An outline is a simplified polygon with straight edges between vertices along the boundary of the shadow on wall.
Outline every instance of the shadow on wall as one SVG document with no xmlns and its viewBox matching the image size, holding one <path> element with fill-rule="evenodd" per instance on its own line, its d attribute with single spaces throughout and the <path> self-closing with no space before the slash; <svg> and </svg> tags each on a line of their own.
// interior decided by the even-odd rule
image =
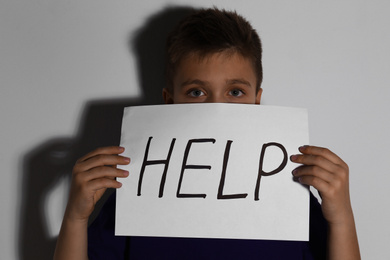
<svg viewBox="0 0 390 260">
<path fill-rule="evenodd" d="M 49 140 L 27 152 L 23 159 L 22 186 L 19 233 L 19 259 L 52 259 L 55 247 L 56 238 L 50 238 L 46 231 L 47 223 L 44 208 L 45 199 L 52 188 L 65 176 L 70 180 L 73 166 L 78 158 L 98 147 L 113 145 L 119 145 L 123 108 L 127 106 L 162 104 L 162 88 L 165 84 L 164 73 L 165 56 L 164 51 L 166 37 L 179 20 L 194 10 L 189 7 L 169 7 L 151 16 L 143 27 L 138 30 L 134 35 L 129 36 L 128 49 L 137 56 L 139 78 L 144 96 L 139 99 L 122 98 L 105 100 L 95 100 L 86 102 L 77 136 L 73 138 L 56 138 Z M 97 206 L 90 219 L 94 219 L 111 191 L 107 191 L 105 195 Z"/>
</svg>

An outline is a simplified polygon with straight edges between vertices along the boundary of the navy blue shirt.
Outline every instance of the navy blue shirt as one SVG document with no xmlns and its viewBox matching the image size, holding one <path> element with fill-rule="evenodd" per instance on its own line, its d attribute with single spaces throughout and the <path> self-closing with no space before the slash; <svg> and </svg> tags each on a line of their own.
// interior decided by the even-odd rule
<svg viewBox="0 0 390 260">
<path fill-rule="evenodd" d="M 316 198 L 311 193 L 310 202 L 310 241 L 284 241 L 262 240 L 220 239 L 180 238 L 146 237 L 134 237 L 114 236 L 115 216 L 115 192 L 107 201 L 103 207 L 99 215 L 88 229 L 88 254 L 90 260 L 125 259 L 217 259 L 265 259 L 270 260 L 275 259 L 304 260 L 313 259 L 325 259 L 326 252 L 327 230 L 327 223 L 322 214 L 321 207 Z"/>
</svg>

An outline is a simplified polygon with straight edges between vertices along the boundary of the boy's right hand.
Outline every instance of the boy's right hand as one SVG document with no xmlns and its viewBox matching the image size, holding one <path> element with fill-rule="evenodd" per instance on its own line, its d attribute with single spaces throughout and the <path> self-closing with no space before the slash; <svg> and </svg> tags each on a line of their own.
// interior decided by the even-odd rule
<svg viewBox="0 0 390 260">
<path fill-rule="evenodd" d="M 111 147 L 107 147 L 99 148 L 89 153 L 77 161 L 73 169 L 70 195 L 65 215 L 69 220 L 78 221 L 87 221 L 92 212 L 97 202 L 103 195 L 107 188 L 119 188 L 123 185 L 114 179 L 118 177 L 122 178 L 126 177 L 130 174 L 126 171 L 116 168 L 117 165 L 126 165 L 130 163 L 130 159 L 119 154 L 124 153 L 124 148 L 113 146 Z"/>
</svg>

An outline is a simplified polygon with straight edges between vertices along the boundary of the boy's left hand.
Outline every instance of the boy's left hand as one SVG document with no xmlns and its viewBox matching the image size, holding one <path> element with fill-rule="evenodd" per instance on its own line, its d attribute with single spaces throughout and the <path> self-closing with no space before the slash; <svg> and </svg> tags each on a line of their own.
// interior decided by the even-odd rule
<svg viewBox="0 0 390 260">
<path fill-rule="evenodd" d="M 350 220 L 350 217 L 353 215 L 350 201 L 349 190 L 349 169 L 347 164 L 335 154 L 326 148 L 311 146 L 303 146 L 298 149 L 302 154 L 294 155 L 290 158 L 292 162 L 303 164 L 292 171 L 294 176 L 301 184 L 310 185 L 317 189 L 322 199 L 322 208 L 323 214 L 328 223 L 338 225 Z"/>
</svg>

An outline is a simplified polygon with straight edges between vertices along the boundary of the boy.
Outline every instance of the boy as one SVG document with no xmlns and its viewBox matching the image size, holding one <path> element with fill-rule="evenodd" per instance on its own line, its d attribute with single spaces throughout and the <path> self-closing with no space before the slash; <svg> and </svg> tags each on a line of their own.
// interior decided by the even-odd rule
<svg viewBox="0 0 390 260">
<path fill-rule="evenodd" d="M 130 173 L 116 168 L 117 165 L 125 165 L 130 163 L 130 159 L 119 155 L 125 150 L 120 147 L 107 147 L 98 149 L 79 159 L 74 168 L 70 196 L 57 244 L 55 259 L 101 259 L 125 259 L 136 258 L 149 259 L 153 257 L 159 259 L 198 259 L 203 258 L 222 259 L 249 259 L 324 259 L 326 254 L 329 259 L 360 259 L 358 244 L 348 188 L 348 166 L 336 155 L 327 149 L 311 146 L 303 146 L 298 149 L 301 153 L 290 157 L 291 161 L 302 164 L 293 171 L 294 178 L 302 184 L 311 185 L 319 191 L 322 197 L 322 213 L 317 202 L 311 197 L 310 242 L 213 239 L 126 237 L 115 237 L 113 228 L 114 224 L 114 197 L 110 198 L 97 220 L 87 233 L 88 219 L 96 203 L 107 188 L 120 188 L 121 184 L 114 178 L 126 178 Z M 167 87 L 163 91 L 163 97 L 166 103 L 174 104 L 196 102 L 207 102 L 260 104 L 262 89 L 261 43 L 257 34 L 245 19 L 233 12 L 215 9 L 199 10 L 183 20 L 170 36 L 167 43 Z"/>
</svg>

